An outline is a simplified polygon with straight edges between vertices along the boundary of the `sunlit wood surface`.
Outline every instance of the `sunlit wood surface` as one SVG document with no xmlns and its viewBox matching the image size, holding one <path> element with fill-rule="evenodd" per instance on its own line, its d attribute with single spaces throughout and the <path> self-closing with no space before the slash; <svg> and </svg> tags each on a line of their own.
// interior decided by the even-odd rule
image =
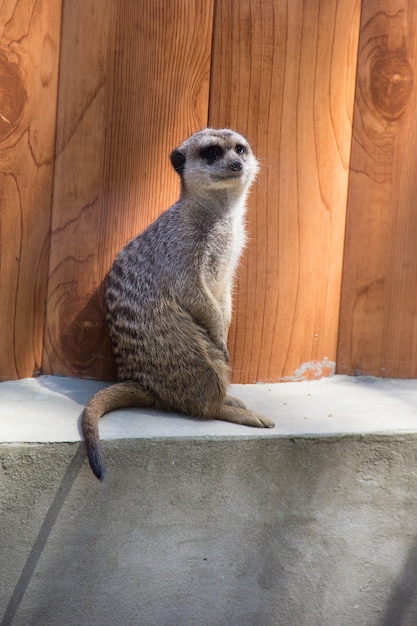
<svg viewBox="0 0 417 626">
<path fill-rule="evenodd" d="M 362 9 L 349 196 L 338 358 L 338 371 L 342 373 L 417 378 L 417 112 L 416 91 L 417 51 L 417 4 L 411 0 L 381 1 L 363 1 Z"/>
<path fill-rule="evenodd" d="M 61 3 L 57 0 L 29 0 L 25 1 L 12 0 L 0 4 L 0 380 L 26 377 L 38 373 L 41 369 L 50 240 L 51 202 L 53 183 L 57 88 L 61 19 Z"/>
<path fill-rule="evenodd" d="M 103 310 L 103 281 L 118 250 L 178 198 L 179 181 L 169 162 L 169 153 L 190 133 L 207 125 L 232 127 L 248 136 L 261 163 L 260 176 L 250 195 L 248 214 L 249 239 L 237 279 L 234 315 L 229 338 L 233 382 L 304 380 L 338 372 L 417 377 L 417 246 L 414 239 L 417 225 L 417 141 L 416 120 L 417 8 L 412 0 L 312 0 L 308 2 L 275 0 L 141 0 L 11 0 L 0 5 L 0 379 L 22 378 L 39 372 L 109 379 L 114 375 Z"/>
</svg>

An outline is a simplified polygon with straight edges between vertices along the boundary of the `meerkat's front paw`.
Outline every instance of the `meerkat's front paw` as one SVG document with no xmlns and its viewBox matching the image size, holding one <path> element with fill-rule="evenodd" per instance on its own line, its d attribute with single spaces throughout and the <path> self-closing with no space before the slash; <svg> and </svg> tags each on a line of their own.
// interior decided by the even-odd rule
<svg viewBox="0 0 417 626">
<path fill-rule="evenodd" d="M 226 343 L 222 340 L 220 340 L 217 342 L 216 340 L 215 344 L 219 349 L 222 353 L 225 361 L 228 365 L 230 361 L 230 359 Z"/>
</svg>

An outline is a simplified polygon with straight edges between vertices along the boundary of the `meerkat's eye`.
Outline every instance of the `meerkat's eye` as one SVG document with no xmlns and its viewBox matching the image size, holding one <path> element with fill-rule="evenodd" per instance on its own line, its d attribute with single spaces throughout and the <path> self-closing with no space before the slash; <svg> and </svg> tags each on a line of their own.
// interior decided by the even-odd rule
<svg viewBox="0 0 417 626">
<path fill-rule="evenodd" d="M 203 158 L 206 159 L 209 164 L 212 164 L 214 161 L 222 156 L 222 149 L 217 145 L 212 145 L 206 147 L 202 149 L 200 153 Z"/>
<path fill-rule="evenodd" d="M 240 156 L 243 156 L 247 151 L 245 147 L 243 145 L 239 144 L 237 144 L 235 149 L 236 153 Z"/>
</svg>

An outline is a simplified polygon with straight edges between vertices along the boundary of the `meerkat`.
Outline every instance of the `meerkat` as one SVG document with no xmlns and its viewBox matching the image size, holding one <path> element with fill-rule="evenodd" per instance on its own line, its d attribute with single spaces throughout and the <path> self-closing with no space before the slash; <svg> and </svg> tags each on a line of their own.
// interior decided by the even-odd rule
<svg viewBox="0 0 417 626">
<path fill-rule="evenodd" d="M 232 130 L 207 128 L 193 134 L 171 153 L 171 163 L 182 181 L 179 200 L 125 247 L 118 255 L 109 273 L 105 295 L 107 319 L 117 371 L 118 382 L 98 392 L 89 402 L 82 415 L 81 422 L 91 470 L 102 481 L 106 470 L 99 439 L 98 422 L 103 413 L 126 406 L 151 407 L 206 419 L 217 419 L 255 427 L 274 427 L 273 420 L 246 409 L 241 401 L 227 394 L 229 379 L 227 340 L 232 311 L 232 293 L 235 271 L 246 240 L 245 225 L 246 197 L 258 171 L 258 163 L 247 140 Z"/>
</svg>

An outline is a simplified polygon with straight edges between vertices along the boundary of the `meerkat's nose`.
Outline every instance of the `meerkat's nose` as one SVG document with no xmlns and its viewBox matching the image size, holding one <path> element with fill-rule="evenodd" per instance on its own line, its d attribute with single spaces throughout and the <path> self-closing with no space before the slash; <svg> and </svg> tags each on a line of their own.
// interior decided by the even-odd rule
<svg viewBox="0 0 417 626">
<path fill-rule="evenodd" d="M 243 166 L 241 161 L 239 160 L 234 160 L 230 162 L 229 166 L 231 170 L 236 171 L 241 171 Z"/>
</svg>

